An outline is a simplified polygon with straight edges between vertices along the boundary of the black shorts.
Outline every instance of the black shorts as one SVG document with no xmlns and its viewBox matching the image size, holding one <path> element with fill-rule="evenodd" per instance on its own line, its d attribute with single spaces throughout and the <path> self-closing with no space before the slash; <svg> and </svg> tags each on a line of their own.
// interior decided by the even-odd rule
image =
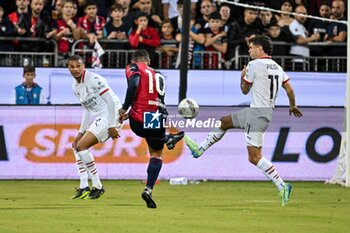
<svg viewBox="0 0 350 233">
<path fill-rule="evenodd" d="M 131 130 L 138 136 L 144 138 L 145 138 L 146 142 L 147 142 L 148 146 L 154 150 L 160 150 L 164 148 L 165 138 L 165 128 L 161 127 L 160 129 L 144 129 L 143 127 L 143 123 L 137 121 L 131 117 L 129 117 L 129 122 Z"/>
</svg>

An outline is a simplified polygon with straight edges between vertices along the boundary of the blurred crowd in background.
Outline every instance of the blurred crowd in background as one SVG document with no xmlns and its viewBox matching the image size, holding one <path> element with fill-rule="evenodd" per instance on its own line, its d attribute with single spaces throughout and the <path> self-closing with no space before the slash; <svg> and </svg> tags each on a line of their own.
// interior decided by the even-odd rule
<svg viewBox="0 0 350 233">
<path fill-rule="evenodd" d="M 179 47 L 181 43 L 182 31 L 183 0 L 16 0 L 12 1 L 0 0 L 0 37 L 11 37 L 42 38 L 48 40 L 56 40 L 60 59 L 65 60 L 71 53 L 72 46 L 78 39 L 87 39 L 86 43 L 79 44 L 78 48 L 93 48 L 96 41 L 110 40 L 114 43 L 101 43 L 104 49 L 120 50 L 145 49 L 150 53 L 154 68 L 158 66 L 156 54 L 163 53 L 170 57 L 178 56 Z M 218 51 L 223 61 L 229 61 L 234 58 L 236 49 L 239 48 L 239 54 L 246 55 L 248 51 L 247 43 L 252 36 L 259 34 L 266 34 L 275 42 L 287 42 L 275 45 L 273 55 L 290 56 L 305 58 L 312 56 L 346 56 L 346 49 L 341 46 L 335 46 L 333 44 L 346 42 L 347 32 L 346 24 L 338 22 L 328 22 L 317 19 L 311 19 L 301 16 L 294 17 L 288 14 L 278 14 L 267 10 L 261 11 L 254 8 L 244 8 L 220 1 L 206 0 L 191 0 L 191 12 L 189 56 L 192 63 L 201 62 L 191 55 L 194 51 Z M 346 21 L 346 2 L 342 0 L 255 0 L 251 1 L 231 1 L 248 4 L 252 6 L 262 6 L 284 11 L 342 21 Z M 21 43 L 11 40 L 1 40 L 0 45 L 0 51 L 44 52 L 49 49 L 47 45 L 35 42 Z M 323 42 L 334 46 L 308 46 L 312 42 Z"/>
</svg>

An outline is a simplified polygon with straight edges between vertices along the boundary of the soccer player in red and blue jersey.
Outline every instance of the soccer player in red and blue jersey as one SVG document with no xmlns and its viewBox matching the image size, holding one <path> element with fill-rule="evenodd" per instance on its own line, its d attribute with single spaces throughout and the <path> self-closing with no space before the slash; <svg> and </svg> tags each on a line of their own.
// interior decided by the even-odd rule
<svg viewBox="0 0 350 233">
<path fill-rule="evenodd" d="M 184 133 L 172 134 L 166 135 L 163 125 L 163 120 L 167 115 L 166 107 L 164 102 L 165 90 L 165 81 L 163 76 L 160 72 L 149 67 L 150 61 L 148 52 L 145 50 L 137 50 L 133 56 L 132 63 L 126 67 L 126 74 L 128 85 L 124 103 L 122 107 L 119 111 L 121 121 L 125 120 L 129 118 L 130 127 L 135 134 L 145 139 L 148 145 L 149 152 L 151 156 L 147 171 L 147 185 L 142 193 L 142 197 L 146 203 L 148 208 L 156 208 L 156 204 L 152 197 L 152 191 L 162 166 L 162 154 L 165 143 L 169 150 L 174 148 L 176 143 L 183 138 Z M 126 113 L 130 106 L 131 108 L 128 114 Z"/>
</svg>

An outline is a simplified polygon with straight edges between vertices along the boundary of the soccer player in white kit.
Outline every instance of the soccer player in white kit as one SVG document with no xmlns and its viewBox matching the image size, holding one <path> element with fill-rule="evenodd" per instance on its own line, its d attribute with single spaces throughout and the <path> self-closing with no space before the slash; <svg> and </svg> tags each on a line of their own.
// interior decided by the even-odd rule
<svg viewBox="0 0 350 233">
<path fill-rule="evenodd" d="M 102 143 L 110 138 L 115 139 L 120 137 L 118 131 L 122 126 L 118 120 L 119 116 L 118 111 L 122 106 L 118 97 L 108 85 L 105 79 L 101 76 L 95 73 L 85 70 L 85 64 L 80 56 L 75 55 L 68 58 L 68 69 L 75 80 L 72 85 L 73 92 L 81 103 L 83 110 L 83 115 L 78 135 L 77 135 L 72 144 L 73 149 L 76 159 L 76 163 L 80 177 L 80 187 L 76 189 L 76 192 L 72 199 L 86 199 L 84 198 L 95 199 L 103 195 L 105 191 L 100 180 L 94 160 L 93 156 L 89 150 L 89 148 L 100 142 Z M 90 190 L 88 179 L 89 174 L 92 181 L 92 189 Z M 95 119 L 93 123 L 89 125 L 92 115 Z"/>
<path fill-rule="evenodd" d="M 252 60 L 248 63 L 247 67 L 244 67 L 241 74 L 241 92 L 246 95 L 251 90 L 252 100 L 249 108 L 245 108 L 230 115 L 221 118 L 221 127 L 217 128 L 210 132 L 205 140 L 198 144 L 187 135 L 184 138 L 187 145 L 192 153 L 193 157 L 198 158 L 211 146 L 222 138 L 227 130 L 233 128 L 240 128 L 245 130 L 245 133 L 249 157 L 249 161 L 257 167 L 268 178 L 277 186 L 282 200 L 282 206 L 284 206 L 289 202 L 292 185 L 284 182 L 274 167 L 272 163 L 262 156 L 262 149 L 264 134 L 272 118 L 272 112 L 274 108 L 277 95 L 282 86 L 288 95 L 290 107 L 288 113 L 300 118 L 303 115 L 296 105 L 294 91 L 289 81 L 289 77 L 277 63 L 271 59 L 270 54 L 272 54 L 272 41 L 266 36 L 259 35 L 251 39 L 249 46 L 249 55 Z"/>
</svg>

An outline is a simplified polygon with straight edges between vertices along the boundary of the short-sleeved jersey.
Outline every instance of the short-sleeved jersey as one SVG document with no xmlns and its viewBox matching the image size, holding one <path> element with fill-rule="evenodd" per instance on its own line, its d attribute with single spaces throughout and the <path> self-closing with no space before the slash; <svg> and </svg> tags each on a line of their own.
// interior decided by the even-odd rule
<svg viewBox="0 0 350 233">
<path fill-rule="evenodd" d="M 110 92 L 117 103 L 119 103 L 117 108 L 118 110 L 121 106 L 120 100 L 110 87 L 108 85 L 105 79 L 101 76 L 95 73 L 85 70 L 81 79 L 81 83 L 73 82 L 72 87 L 73 92 L 81 103 L 83 107 L 96 117 L 104 117 L 108 119 L 109 113 L 107 104 L 101 96 L 108 91 Z"/>
<path fill-rule="evenodd" d="M 263 57 L 249 62 L 246 69 L 246 74 L 244 78 L 244 81 L 252 85 L 251 89 L 252 101 L 250 107 L 258 108 L 263 107 L 274 107 L 276 98 L 281 87 L 283 83 L 288 81 L 289 79 L 288 75 L 284 72 L 280 65 L 279 65 L 269 57 Z"/>
<path fill-rule="evenodd" d="M 137 63 L 132 63 L 127 66 L 125 71 L 127 79 L 128 79 L 134 75 L 139 75 L 139 84 L 134 98 L 131 105 L 130 116 L 139 122 L 143 122 L 143 112 L 155 112 L 158 110 L 162 113 L 166 113 L 164 101 L 165 91 L 165 81 L 163 75 L 158 71 L 148 66 L 145 63 L 139 62 Z"/>
</svg>

